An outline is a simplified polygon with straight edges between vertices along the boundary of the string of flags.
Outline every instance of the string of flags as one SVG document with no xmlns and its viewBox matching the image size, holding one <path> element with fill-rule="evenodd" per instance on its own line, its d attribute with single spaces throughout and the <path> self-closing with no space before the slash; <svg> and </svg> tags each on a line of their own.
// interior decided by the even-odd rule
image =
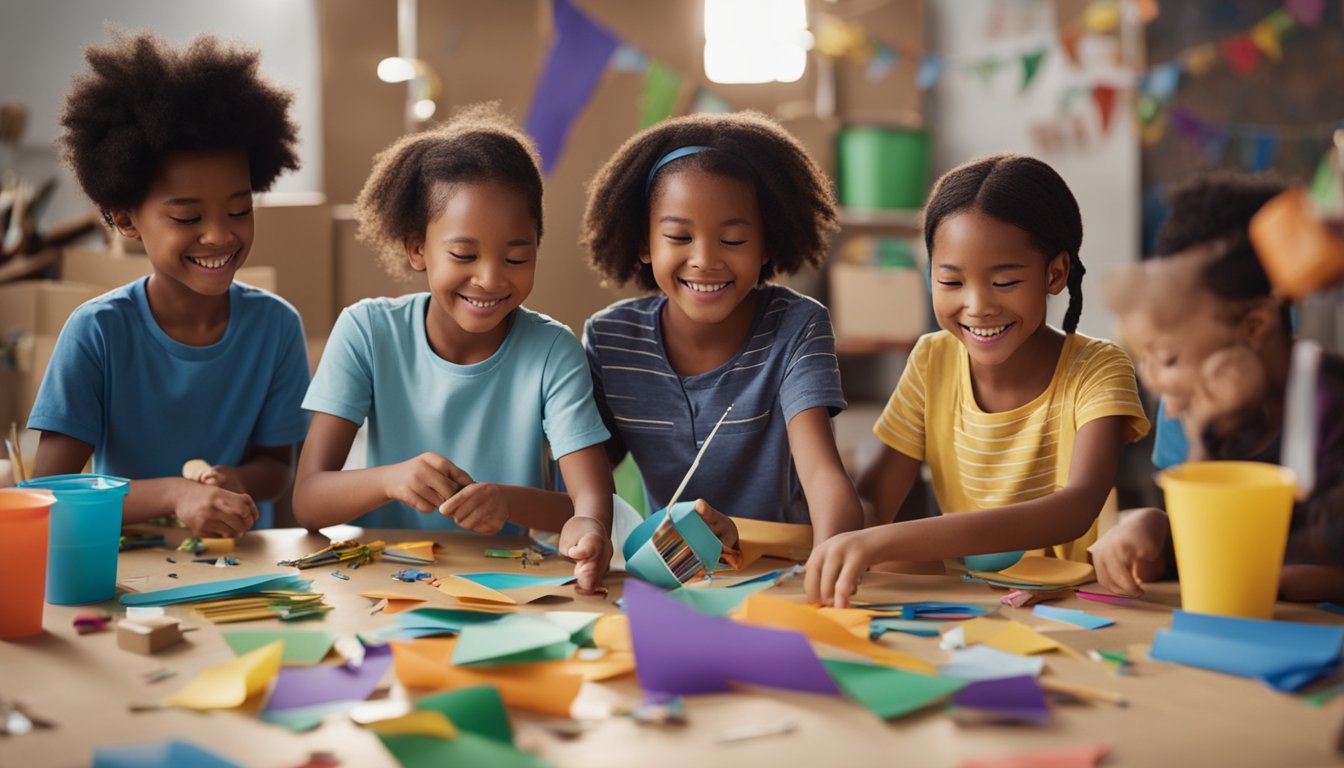
<svg viewBox="0 0 1344 768">
<path fill-rule="evenodd" d="M 926 92 L 950 73 L 973 77 L 988 86 L 1004 71 L 1015 70 L 1020 94 L 1027 92 L 1051 56 L 1061 55 L 1075 74 L 1061 89 L 1055 118 L 1031 127 L 1034 142 L 1047 154 L 1066 148 L 1083 148 L 1109 133 L 1132 90 L 1132 111 L 1142 140 L 1148 146 L 1162 139 L 1168 125 L 1212 164 L 1235 151 L 1241 164 L 1251 170 L 1264 170 L 1281 152 L 1285 141 L 1299 140 L 1318 146 L 1337 123 L 1303 126 L 1244 125 L 1202 116 L 1175 102 L 1182 80 L 1206 75 L 1221 64 L 1242 77 L 1285 57 L 1285 43 L 1295 29 L 1320 27 L 1325 13 L 1325 0 L 1287 0 L 1278 8 L 1236 34 L 1192 45 L 1125 81 L 1087 71 L 1079 55 L 1084 37 L 1117 35 L 1121 25 L 1121 0 L 1093 0 L 1074 18 L 1057 20 L 1057 34 L 1045 40 L 1036 37 L 1016 52 L 979 55 L 969 60 L 951 60 L 934 52 L 881 39 L 862 26 L 824 12 L 815 18 L 815 54 L 860 65 L 871 83 L 881 82 L 902 61 L 913 63 L 915 87 Z M 538 143 L 544 173 L 550 174 L 561 156 L 572 125 L 607 71 L 643 74 L 644 84 L 638 106 L 638 126 L 643 129 L 675 114 L 683 103 L 690 112 L 727 112 L 732 105 L 710 89 L 697 85 L 689 101 L 682 98 L 689 78 L 628 44 L 568 0 L 552 0 L 554 36 L 525 126 Z M 1160 15 L 1159 0 L 1138 0 L 1137 19 L 1146 24 Z M 991 19 L 991 31 L 1005 26 L 1002 19 Z M 1084 103 L 1094 114 L 1085 115 Z"/>
</svg>

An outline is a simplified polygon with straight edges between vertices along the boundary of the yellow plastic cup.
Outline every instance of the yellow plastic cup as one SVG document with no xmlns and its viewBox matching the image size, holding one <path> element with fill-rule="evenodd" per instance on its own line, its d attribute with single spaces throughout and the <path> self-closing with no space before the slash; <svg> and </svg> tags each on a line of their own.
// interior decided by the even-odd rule
<svg viewBox="0 0 1344 768">
<path fill-rule="evenodd" d="M 0 559 L 0 641 L 31 636 L 42 632 L 48 541 L 49 509 L 56 500 L 49 491 L 12 489 L 0 489 L 0 539 L 4 540 L 5 552 Z"/>
<path fill-rule="evenodd" d="M 1182 609 L 1193 612 L 1259 619 L 1272 619 L 1291 516 L 1295 483 L 1294 473 L 1280 466 L 1257 462 L 1219 461 L 1186 463 L 1161 472 L 1156 481 L 1164 492 L 1180 579 Z"/>
</svg>

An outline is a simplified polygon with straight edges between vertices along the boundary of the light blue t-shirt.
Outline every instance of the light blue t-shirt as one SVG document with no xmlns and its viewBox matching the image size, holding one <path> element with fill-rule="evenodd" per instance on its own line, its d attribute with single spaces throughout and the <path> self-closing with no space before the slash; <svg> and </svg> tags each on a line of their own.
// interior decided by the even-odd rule
<svg viewBox="0 0 1344 768">
<path fill-rule="evenodd" d="M 28 421 L 29 429 L 60 433 L 94 445 L 93 471 L 133 479 L 179 477 L 184 463 L 195 458 L 234 467 L 246 460 L 248 445 L 271 447 L 298 444 L 306 434 L 308 418 L 300 406 L 310 376 L 301 318 L 290 304 L 270 292 L 235 282 L 229 290 L 230 316 L 224 338 L 208 346 L 190 346 L 171 339 L 154 319 L 146 298 L 146 277 L 84 303 L 72 313 L 59 336 Z"/>
<path fill-rule="evenodd" d="M 1155 434 L 1152 460 L 1156 469 L 1165 469 L 1183 463 L 1189 452 L 1189 443 L 1181 422 L 1177 419 L 1167 417 L 1165 413 L 1165 400 L 1159 400 L 1155 422 Z"/>
<path fill-rule="evenodd" d="M 343 310 L 334 327 L 303 405 L 307 410 L 325 413 L 359 424 L 368 419 L 368 467 L 396 464 L 430 450 L 447 458 L 477 481 L 545 488 L 543 436 L 555 458 L 605 441 L 610 437 L 597 411 L 581 346 L 568 327 L 526 308 L 515 309 L 509 334 L 494 355 L 476 364 L 458 365 L 440 358 L 429 346 L 425 326 L 428 292 L 399 297 L 365 299 Z M 364 527 L 461 530 L 452 520 L 437 513 L 424 514 L 400 502 L 390 502 L 352 521 Z M 523 529 L 506 526 L 506 534 Z"/>
<path fill-rule="evenodd" d="M 681 377 L 670 366 L 663 341 L 660 316 L 668 297 L 661 295 L 621 301 L 591 317 L 585 325 L 584 340 L 598 404 L 620 454 L 633 454 L 655 508 L 666 506 L 701 446 L 730 403 L 734 405 L 679 500 L 703 498 L 726 515 L 803 524 L 811 519 L 788 444 L 787 423 L 801 411 L 824 406 L 832 415 L 845 408 L 829 314 L 824 305 L 782 286 L 760 287 L 756 314 L 745 345 L 733 358 L 711 372 Z"/>
</svg>

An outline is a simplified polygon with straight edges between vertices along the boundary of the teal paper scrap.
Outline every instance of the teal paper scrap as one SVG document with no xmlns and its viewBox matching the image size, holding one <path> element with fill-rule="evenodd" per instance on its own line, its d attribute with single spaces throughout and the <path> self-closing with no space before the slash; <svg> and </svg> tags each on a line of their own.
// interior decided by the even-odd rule
<svg viewBox="0 0 1344 768">
<path fill-rule="evenodd" d="M 1042 604 L 1033 607 L 1033 614 L 1045 618 L 1071 624 L 1091 630 L 1113 625 L 1115 620 L 1098 616 L 1079 610 L 1061 608 Z"/>
<path fill-rule="evenodd" d="M 1179 663 L 1231 674 L 1259 679 L 1278 691 L 1295 691 L 1338 667 L 1344 642 L 1344 627 L 1226 617 L 1193 613 L 1175 610 L 1170 630 L 1157 630 L 1150 651 L 1152 659 Z"/>
</svg>

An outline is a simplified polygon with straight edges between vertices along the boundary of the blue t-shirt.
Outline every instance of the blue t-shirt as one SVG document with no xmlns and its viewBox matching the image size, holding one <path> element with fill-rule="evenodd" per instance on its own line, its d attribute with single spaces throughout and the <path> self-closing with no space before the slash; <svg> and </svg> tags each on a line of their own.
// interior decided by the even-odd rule
<svg viewBox="0 0 1344 768">
<path fill-rule="evenodd" d="M 222 340 L 206 346 L 190 346 L 171 339 L 156 322 L 147 303 L 145 277 L 87 302 L 73 312 L 59 336 L 28 421 L 29 429 L 60 433 L 93 445 L 93 471 L 133 479 L 180 477 L 183 463 L 195 458 L 235 467 L 246 459 L 248 446 L 276 447 L 296 444 L 305 437 L 309 417 L 299 407 L 310 378 L 306 347 L 300 316 L 290 304 L 270 292 L 235 282 L 229 290 L 229 323 Z"/>
<path fill-rule="evenodd" d="M 1189 443 L 1181 422 L 1177 419 L 1165 416 L 1165 400 L 1159 400 L 1155 421 L 1154 442 L 1152 457 L 1153 464 L 1158 469 L 1165 469 L 1183 463 L 1189 452 Z"/>
<path fill-rule="evenodd" d="M 789 449 L 787 423 L 801 411 L 824 406 L 832 415 L 845 408 L 829 314 L 824 306 L 783 286 L 760 287 L 756 314 L 744 348 L 717 369 L 693 376 L 680 376 L 670 367 L 663 341 L 660 315 L 668 298 L 661 295 L 621 301 L 591 317 L 585 325 L 584 341 L 599 408 L 619 454 L 633 454 L 655 508 L 665 506 L 694 460 L 700 446 L 730 403 L 734 409 L 718 432 L 680 500 L 703 498 L 724 514 L 766 520 L 801 523 L 809 522 L 808 508 Z"/>
<path fill-rule="evenodd" d="M 327 413 L 359 425 L 368 419 L 368 467 L 396 464 L 430 450 L 447 458 L 477 481 L 545 488 L 543 435 L 554 458 L 603 442 L 610 437 L 596 409 L 580 343 L 568 328 L 546 316 L 521 307 L 514 312 L 510 331 L 498 350 L 486 360 L 466 366 L 440 359 L 429 345 L 424 324 L 430 294 L 420 293 L 400 297 L 365 299 L 345 309 L 336 322 L 303 405 L 306 410 Z M 394 500 L 352 521 L 364 527 L 461 530 L 451 519 L 437 513 L 425 514 Z M 520 533 L 522 529 L 509 524 L 503 533 Z"/>
</svg>

